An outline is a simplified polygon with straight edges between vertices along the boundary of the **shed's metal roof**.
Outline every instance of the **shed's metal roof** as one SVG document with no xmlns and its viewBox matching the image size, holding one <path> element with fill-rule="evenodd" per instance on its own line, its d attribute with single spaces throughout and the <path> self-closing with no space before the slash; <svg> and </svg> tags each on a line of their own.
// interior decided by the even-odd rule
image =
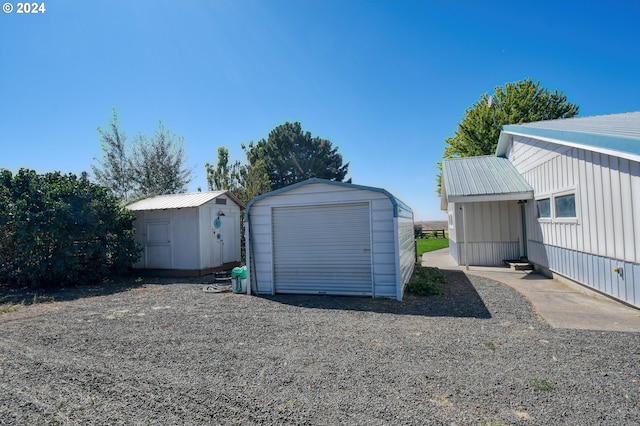
<svg viewBox="0 0 640 426">
<path fill-rule="evenodd" d="M 640 111 L 626 113 L 552 120 L 504 126 L 501 134 L 496 152 L 498 156 L 504 155 L 510 142 L 514 135 L 521 135 L 549 141 L 564 145 L 575 146 L 609 154 L 625 157 L 629 156 L 634 159 L 640 155 Z"/>
<path fill-rule="evenodd" d="M 443 160 L 443 187 L 447 202 L 468 202 L 514 200 L 531 199 L 533 195 L 533 189 L 529 184 L 518 172 L 510 161 L 504 157 L 488 156 L 456 158 Z"/>
<path fill-rule="evenodd" d="M 258 196 L 249 201 L 246 207 L 245 218 L 249 222 L 249 214 L 252 205 L 260 200 L 289 191 L 296 188 L 312 184 L 324 184 L 341 186 L 353 189 L 359 189 L 383 193 L 389 198 L 394 208 L 394 217 L 403 216 L 413 217 L 413 212 L 409 206 L 384 189 L 380 188 L 353 184 L 349 183 L 317 178 L 310 178 L 310 179 L 293 184 Z"/>
<path fill-rule="evenodd" d="M 149 198 L 138 201 L 126 206 L 126 208 L 133 211 L 174 209 L 194 207 L 198 207 L 222 195 L 225 195 L 241 207 L 245 206 L 232 194 L 227 191 L 220 190 L 218 191 L 213 191 L 162 195 Z"/>
</svg>

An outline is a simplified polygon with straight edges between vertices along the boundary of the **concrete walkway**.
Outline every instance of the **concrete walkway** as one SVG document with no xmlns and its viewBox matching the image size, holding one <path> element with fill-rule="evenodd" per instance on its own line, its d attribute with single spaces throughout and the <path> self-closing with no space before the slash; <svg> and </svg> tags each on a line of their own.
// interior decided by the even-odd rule
<svg viewBox="0 0 640 426">
<path fill-rule="evenodd" d="M 434 266 L 444 270 L 459 270 L 467 274 L 480 276 L 500 282 L 513 288 L 519 292 L 531 302 L 536 312 L 555 328 L 580 329 L 602 331 L 640 332 L 640 309 L 633 308 L 577 284 L 567 284 L 530 271 L 515 271 L 505 267 L 484 267 L 470 266 L 468 272 L 463 265 L 457 267 L 447 248 L 440 250 L 424 253 L 422 259 L 422 266 Z"/>
</svg>

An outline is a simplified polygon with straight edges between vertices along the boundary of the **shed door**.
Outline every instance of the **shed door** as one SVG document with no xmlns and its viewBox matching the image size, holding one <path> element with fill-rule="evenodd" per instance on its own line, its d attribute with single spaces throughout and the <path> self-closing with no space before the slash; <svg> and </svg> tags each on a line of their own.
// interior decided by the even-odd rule
<svg viewBox="0 0 640 426">
<path fill-rule="evenodd" d="M 145 243 L 146 253 L 146 268 L 157 268 L 164 269 L 172 267 L 171 244 L 171 222 L 167 220 L 146 221 L 146 239 Z"/>
<path fill-rule="evenodd" d="M 274 272 L 275 293 L 302 293 L 352 295 L 372 295 L 371 241 L 370 210 L 369 202 L 348 204 L 283 207 L 272 208 Z"/>
<path fill-rule="evenodd" d="M 215 263 L 218 265 L 239 261 L 238 254 L 238 246 L 240 242 L 240 233 L 239 218 L 236 212 L 229 210 L 223 210 L 224 216 L 218 217 L 214 216 L 214 232 L 216 232 L 217 239 L 214 250 L 216 252 L 220 251 L 221 254 L 215 259 L 221 259 L 221 261 Z M 215 228 L 217 220 L 220 228 Z"/>
</svg>

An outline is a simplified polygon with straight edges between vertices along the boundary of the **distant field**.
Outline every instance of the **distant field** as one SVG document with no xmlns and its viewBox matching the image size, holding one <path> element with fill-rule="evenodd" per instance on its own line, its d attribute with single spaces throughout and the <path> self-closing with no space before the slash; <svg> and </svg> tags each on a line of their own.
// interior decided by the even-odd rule
<svg viewBox="0 0 640 426">
<path fill-rule="evenodd" d="M 449 246 L 449 242 L 448 238 L 430 238 L 428 239 L 417 239 L 417 246 L 418 256 L 421 256 L 423 253 L 440 249 L 445 248 Z"/>
</svg>

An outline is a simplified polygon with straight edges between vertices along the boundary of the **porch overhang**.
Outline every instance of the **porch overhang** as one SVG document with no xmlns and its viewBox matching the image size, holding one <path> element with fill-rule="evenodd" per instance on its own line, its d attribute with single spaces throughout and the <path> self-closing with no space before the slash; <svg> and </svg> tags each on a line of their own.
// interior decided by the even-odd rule
<svg viewBox="0 0 640 426">
<path fill-rule="evenodd" d="M 464 157 L 443 160 L 442 204 L 451 202 L 458 203 L 529 200 L 533 198 L 534 191 L 527 181 L 523 178 L 507 158 L 493 156 Z"/>
<path fill-rule="evenodd" d="M 448 196 L 447 198 L 448 202 L 459 203 L 482 202 L 511 201 L 529 200 L 533 199 L 533 191 L 528 192 L 517 192 L 505 194 L 492 194 L 472 195 Z"/>
</svg>

